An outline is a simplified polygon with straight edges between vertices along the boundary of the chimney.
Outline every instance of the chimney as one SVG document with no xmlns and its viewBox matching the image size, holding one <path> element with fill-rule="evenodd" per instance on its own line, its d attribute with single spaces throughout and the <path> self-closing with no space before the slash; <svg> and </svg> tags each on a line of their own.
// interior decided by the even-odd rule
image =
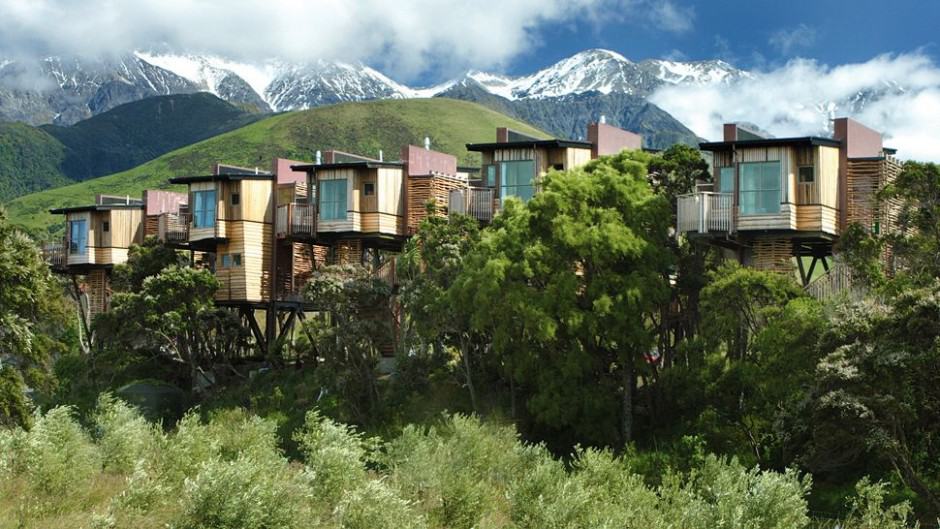
<svg viewBox="0 0 940 529">
<path fill-rule="evenodd" d="M 498 127 L 496 130 L 496 143 L 505 143 L 509 141 L 509 129 L 505 127 Z"/>
<path fill-rule="evenodd" d="M 728 123 L 723 125 L 723 141 L 728 142 L 732 142 L 737 140 L 737 125 L 733 123 Z"/>
<path fill-rule="evenodd" d="M 592 144 L 592 158 L 596 158 L 600 156 L 616 154 L 625 149 L 635 150 L 642 148 L 642 136 L 601 122 L 597 123 L 592 123 L 588 124 L 587 137 L 588 142 Z"/>
</svg>

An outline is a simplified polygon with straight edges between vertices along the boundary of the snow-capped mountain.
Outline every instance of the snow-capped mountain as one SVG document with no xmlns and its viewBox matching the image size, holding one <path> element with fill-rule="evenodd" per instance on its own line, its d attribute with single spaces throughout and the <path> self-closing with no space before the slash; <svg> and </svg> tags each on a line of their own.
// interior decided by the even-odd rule
<svg viewBox="0 0 940 529">
<path fill-rule="evenodd" d="M 590 93 L 645 95 L 664 83 L 699 83 L 728 82 L 746 74 L 721 61 L 683 62 L 651 60 L 635 63 L 615 52 L 597 49 L 584 51 L 530 75 L 515 77 L 473 70 L 457 78 L 432 87 L 414 88 L 398 83 L 366 65 L 317 60 L 302 64 L 290 64 L 277 61 L 254 65 L 211 56 L 137 52 L 115 59 L 94 61 L 53 57 L 29 65 L 7 60 L 0 61 L 0 119 L 45 123 L 70 124 L 127 102 L 155 95 L 207 91 L 234 104 L 262 111 L 298 110 L 339 102 L 394 98 L 432 97 L 453 91 L 455 87 L 471 85 L 481 87 L 486 93 L 509 101 L 558 98 Z"/>
</svg>

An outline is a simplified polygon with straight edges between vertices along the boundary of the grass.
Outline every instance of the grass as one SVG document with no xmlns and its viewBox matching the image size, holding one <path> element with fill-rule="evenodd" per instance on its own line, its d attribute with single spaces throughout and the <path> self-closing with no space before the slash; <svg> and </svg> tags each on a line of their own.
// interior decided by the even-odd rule
<svg viewBox="0 0 940 529">
<path fill-rule="evenodd" d="M 430 137 L 433 149 L 456 155 L 460 164 L 479 164 L 477 155 L 466 150 L 465 143 L 495 141 L 495 127 L 503 126 L 544 137 L 543 133 L 526 124 L 476 104 L 442 98 L 429 99 L 391 100 L 339 104 L 306 111 L 280 114 L 195 144 L 178 149 L 130 170 L 17 198 L 6 206 L 12 222 L 40 238 L 61 232 L 61 220 L 48 213 L 50 208 L 91 203 L 97 193 L 138 196 L 147 188 L 170 189 L 167 180 L 174 176 L 206 174 L 217 161 L 267 169 L 275 156 L 312 162 L 317 150 L 336 149 L 374 156 L 382 149 L 386 159 L 397 159 L 400 147 L 408 143 L 422 145 L 425 137 Z"/>
</svg>

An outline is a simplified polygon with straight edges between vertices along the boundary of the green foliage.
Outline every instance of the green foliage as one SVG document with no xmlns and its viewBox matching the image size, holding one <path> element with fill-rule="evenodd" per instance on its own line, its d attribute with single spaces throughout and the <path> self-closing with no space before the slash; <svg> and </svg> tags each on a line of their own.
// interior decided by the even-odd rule
<svg viewBox="0 0 940 529">
<path fill-rule="evenodd" d="M 293 438 L 298 443 L 306 464 L 312 474 L 312 485 L 318 497 L 326 501 L 334 502 L 363 483 L 366 478 L 365 465 L 375 448 L 376 440 L 365 437 L 349 426 L 335 422 L 322 416 L 317 410 L 310 410 L 306 416 L 304 426 L 294 434 Z"/>
<path fill-rule="evenodd" d="M 36 416 L 32 427 L 26 435 L 16 454 L 14 468 L 24 475 L 32 493 L 52 504 L 62 496 L 75 493 L 88 486 L 91 480 L 100 469 L 100 459 L 98 449 L 73 416 L 73 410 L 67 407 L 56 407 L 45 414 Z"/>
<path fill-rule="evenodd" d="M 176 150 L 129 170 L 18 198 L 8 204 L 13 221 L 32 233 L 41 234 L 61 232 L 60 220 L 48 213 L 49 208 L 92 203 L 96 194 L 107 194 L 139 196 L 144 189 L 168 188 L 168 179 L 172 177 L 206 173 L 218 161 L 249 167 L 270 163 L 272 156 L 309 161 L 315 150 L 337 148 L 373 156 L 381 149 L 387 154 L 398 152 L 403 144 L 420 144 L 426 136 L 430 138 L 434 149 L 456 155 L 462 164 L 478 165 L 478 155 L 466 151 L 466 143 L 491 141 L 495 127 L 504 126 L 541 137 L 545 135 L 526 124 L 475 104 L 442 98 L 410 100 L 389 100 L 338 104 L 300 112 L 284 113 Z"/>
<path fill-rule="evenodd" d="M 99 397 L 94 419 L 97 442 L 105 469 L 112 472 L 129 473 L 133 471 L 140 461 L 152 457 L 154 452 L 160 448 L 163 435 L 148 422 L 134 409 L 107 392 Z"/>
<path fill-rule="evenodd" d="M 13 198 L 52 187 L 67 185 L 73 181 L 62 173 L 60 167 L 66 156 L 66 148 L 55 138 L 43 130 L 20 123 L 0 123 L 0 204 Z"/>
<path fill-rule="evenodd" d="M 146 278 L 157 275 L 165 269 L 172 266 L 183 267 L 188 264 L 188 259 L 183 253 L 165 245 L 155 237 L 148 237 L 141 245 L 131 245 L 126 262 L 115 266 L 112 275 L 112 288 L 117 291 L 133 292 L 141 289 Z"/>
<path fill-rule="evenodd" d="M 901 529 L 909 527 L 913 514 L 910 504 L 904 502 L 889 506 L 885 506 L 886 498 L 886 485 L 882 483 L 871 483 L 867 477 L 859 481 L 856 486 L 856 496 L 851 501 L 851 509 L 843 527 L 847 529 Z"/>
<path fill-rule="evenodd" d="M 911 161 L 905 163 L 900 174 L 894 183 L 882 192 L 882 200 L 897 200 L 901 206 L 898 219 L 898 228 L 896 233 L 888 234 L 894 250 L 899 258 L 903 269 L 921 284 L 932 282 L 933 278 L 940 277 L 940 218 L 940 166 L 934 163 L 923 163 Z"/>
<path fill-rule="evenodd" d="M 469 311 L 472 328 L 492 336 L 494 350 L 504 367 L 528 394 L 527 407 L 538 422 L 552 429 L 565 429 L 592 443 L 631 439 L 632 432 L 632 404 L 619 405 L 621 400 L 631 398 L 635 362 L 653 346 L 653 334 L 647 323 L 649 313 L 666 297 L 666 278 L 660 273 L 671 261 L 665 249 L 669 213 L 667 201 L 653 193 L 646 179 L 649 154 L 628 152 L 591 162 L 583 169 L 551 173 L 543 180 L 542 189 L 527 205 L 509 199 L 481 240 L 454 286 L 451 302 Z M 621 415 L 620 426 L 604 418 Z"/>
<path fill-rule="evenodd" d="M 0 206 L 0 425 L 25 424 L 30 413 L 24 394 L 27 386 L 41 391 L 50 389 L 53 384 L 52 372 L 52 357 L 67 347 L 70 327 L 62 288 L 52 277 L 35 244 L 24 234 L 9 224 L 4 209 Z"/>
</svg>

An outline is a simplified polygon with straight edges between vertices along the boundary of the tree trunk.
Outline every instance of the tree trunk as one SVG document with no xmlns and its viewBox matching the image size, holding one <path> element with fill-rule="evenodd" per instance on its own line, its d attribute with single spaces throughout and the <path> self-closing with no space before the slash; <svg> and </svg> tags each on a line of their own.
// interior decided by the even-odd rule
<svg viewBox="0 0 940 529">
<path fill-rule="evenodd" d="M 633 356 L 632 355 L 625 361 L 622 373 L 622 432 L 623 444 L 626 445 L 633 441 L 634 419 L 633 409 L 634 407 L 635 369 Z"/>
<path fill-rule="evenodd" d="M 469 393 L 471 402 L 471 406 L 474 414 L 479 414 L 475 390 L 473 383 L 470 362 L 470 340 L 466 335 L 462 334 L 460 336 L 460 342 L 461 354 L 464 366 L 465 378 Z"/>
</svg>

